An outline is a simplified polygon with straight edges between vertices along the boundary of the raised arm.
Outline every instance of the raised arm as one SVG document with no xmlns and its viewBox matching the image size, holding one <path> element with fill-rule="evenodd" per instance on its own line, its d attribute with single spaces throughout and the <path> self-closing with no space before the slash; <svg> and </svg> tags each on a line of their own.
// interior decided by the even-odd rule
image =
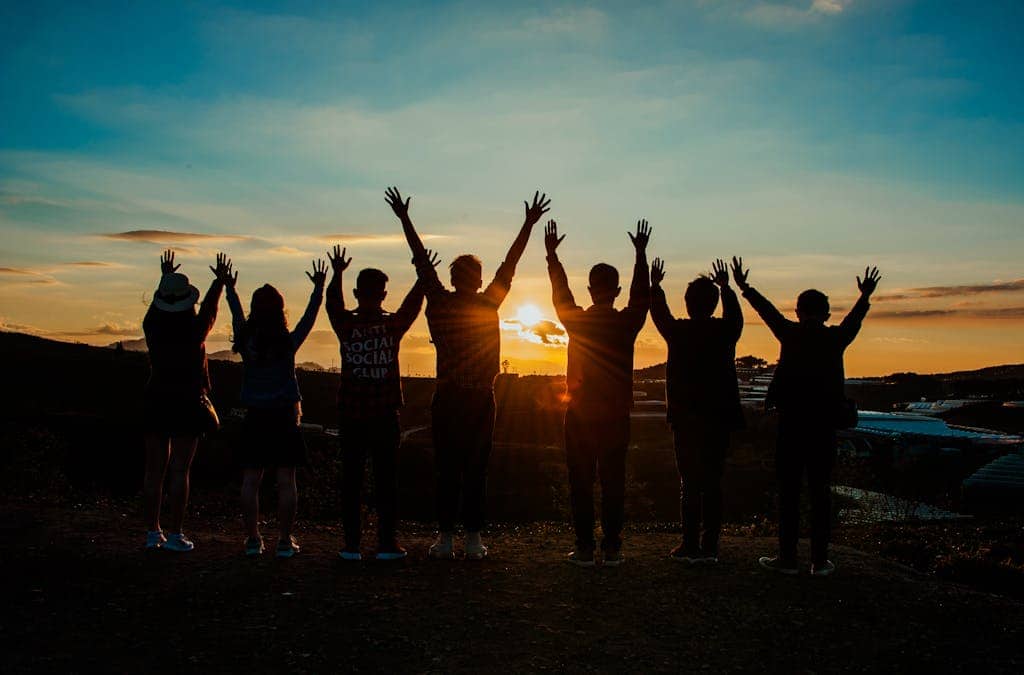
<svg viewBox="0 0 1024 675">
<path fill-rule="evenodd" d="M 292 348 L 297 352 L 311 331 L 323 300 L 327 264 L 322 259 L 313 262 L 312 273 L 306 272 L 307 277 L 313 283 L 314 287 L 303 315 L 291 333 Z"/>
<path fill-rule="evenodd" d="M 197 315 L 197 331 L 200 339 L 205 340 L 215 323 L 217 316 L 220 297 L 224 286 L 224 277 L 231 275 L 232 262 L 224 253 L 218 253 L 216 259 L 216 267 L 210 266 L 215 278 L 201 303 Z"/>
<path fill-rule="evenodd" d="M 543 214 L 549 211 L 550 200 L 543 194 L 536 190 L 532 204 L 524 201 L 525 214 L 523 224 L 516 238 L 510 247 L 503 262 L 498 266 L 494 279 L 483 292 L 497 304 L 501 303 L 509 291 L 516 267 L 524 252 L 534 225 L 539 221 Z"/>
<path fill-rule="evenodd" d="M 545 246 L 547 254 L 548 271 L 552 287 L 552 299 L 558 318 L 564 325 L 568 326 L 582 310 L 576 303 L 569 287 L 566 273 L 557 255 L 557 248 L 564 239 L 565 235 L 559 236 L 555 220 L 549 220 L 545 230 Z"/>
<path fill-rule="evenodd" d="M 418 278 L 423 282 L 423 291 L 429 297 L 433 294 L 445 291 L 444 287 L 439 278 L 436 271 L 436 264 L 429 264 L 429 257 L 421 239 L 415 229 L 409 215 L 409 208 L 411 197 L 404 200 L 396 187 L 391 187 L 386 190 L 386 201 L 401 222 L 406 239 L 412 253 L 412 262 L 416 269 Z"/>
<path fill-rule="evenodd" d="M 646 254 L 646 248 L 650 239 L 651 229 L 647 221 L 642 219 L 637 222 L 636 233 L 627 233 L 635 249 L 635 262 L 628 303 L 626 310 L 633 318 L 635 331 L 639 331 L 646 319 L 646 315 L 651 302 L 650 283 L 650 274 Z"/>
<path fill-rule="evenodd" d="M 732 260 L 733 268 L 733 277 L 744 296 L 769 328 L 777 339 L 781 340 L 791 322 L 783 316 L 771 302 L 750 286 L 748 282 L 749 270 L 744 271 L 742 264 L 742 259 L 734 256 Z"/>
<path fill-rule="evenodd" d="M 862 322 L 870 307 L 870 297 L 876 289 L 881 277 L 876 267 L 866 268 L 863 280 L 858 275 L 857 282 L 860 295 L 856 303 L 840 324 L 844 345 L 849 345 L 854 339 L 860 330 Z"/>
<path fill-rule="evenodd" d="M 726 263 L 722 259 L 717 259 L 712 266 L 713 279 L 720 289 L 723 310 L 722 317 L 728 328 L 729 334 L 734 342 L 739 340 L 743 327 L 743 320 L 742 311 L 737 297 L 729 284 L 729 275 Z"/>
<path fill-rule="evenodd" d="M 232 331 L 235 336 L 240 335 L 245 326 L 246 318 L 243 309 L 236 291 L 236 285 L 239 272 L 235 271 L 220 277 L 226 289 L 226 298 L 232 317 Z"/>
<path fill-rule="evenodd" d="M 666 299 L 665 293 L 661 285 L 665 275 L 664 268 L 664 262 L 659 258 L 655 258 L 652 263 L 650 276 L 651 280 L 651 296 L 650 313 L 656 327 L 665 340 L 670 340 L 675 319 L 672 315 Z"/>
<path fill-rule="evenodd" d="M 332 278 L 326 289 L 326 311 L 333 330 L 340 336 L 344 322 L 349 313 L 345 310 L 343 282 L 343 272 L 348 268 L 352 260 L 350 256 L 347 260 L 345 256 L 347 249 L 335 244 L 332 251 L 327 252 L 332 269 Z"/>
</svg>

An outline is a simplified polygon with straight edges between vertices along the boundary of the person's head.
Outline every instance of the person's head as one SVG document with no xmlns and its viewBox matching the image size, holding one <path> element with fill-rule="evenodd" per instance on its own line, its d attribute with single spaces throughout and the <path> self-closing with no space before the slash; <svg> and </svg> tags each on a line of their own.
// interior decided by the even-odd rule
<svg viewBox="0 0 1024 675">
<path fill-rule="evenodd" d="M 360 271 L 358 275 L 354 292 L 360 308 L 367 309 L 379 309 L 387 294 L 386 287 L 389 278 L 383 271 L 373 268 L 367 268 Z"/>
<path fill-rule="evenodd" d="M 830 318 L 830 309 L 828 297 L 823 293 L 815 289 L 809 289 L 802 292 L 798 297 L 796 310 L 797 316 L 801 324 L 816 325 L 824 325 L 826 321 Z"/>
<path fill-rule="evenodd" d="M 177 272 L 163 275 L 158 288 L 154 294 L 153 305 L 161 311 L 173 314 L 183 313 L 194 314 L 194 307 L 199 298 L 200 292 L 195 286 L 191 285 L 187 276 Z"/>
<path fill-rule="evenodd" d="M 589 275 L 589 290 L 594 304 L 612 304 L 621 291 L 619 284 L 619 274 L 616 268 L 605 263 L 598 263 L 591 268 Z"/>
<path fill-rule="evenodd" d="M 475 293 L 483 286 L 482 269 L 482 264 L 479 258 L 470 254 L 465 254 L 457 257 L 450 263 L 451 283 L 457 292 L 468 292 Z"/>
<path fill-rule="evenodd" d="M 268 283 L 253 291 L 249 315 L 242 329 L 234 337 L 233 349 L 238 353 L 250 339 L 256 352 L 263 354 L 280 351 L 290 344 L 288 338 L 288 327 L 284 299 L 278 290 Z"/>
<path fill-rule="evenodd" d="M 710 317 L 717 307 L 719 300 L 719 289 L 710 277 L 702 275 L 690 282 L 684 294 L 684 299 L 688 315 L 693 319 L 701 319 Z"/>
</svg>

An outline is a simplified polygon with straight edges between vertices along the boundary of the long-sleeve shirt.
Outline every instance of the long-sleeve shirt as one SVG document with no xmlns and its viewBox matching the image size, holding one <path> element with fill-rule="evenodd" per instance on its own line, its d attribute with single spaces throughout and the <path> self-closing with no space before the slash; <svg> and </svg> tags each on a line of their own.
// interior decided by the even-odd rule
<svg viewBox="0 0 1024 675">
<path fill-rule="evenodd" d="M 417 317 L 422 307 L 424 295 L 422 284 L 417 280 L 395 314 L 379 309 L 345 309 L 339 274 L 335 276 L 327 287 L 326 312 L 340 343 L 341 357 L 341 381 L 338 395 L 339 409 L 342 416 L 351 419 L 364 419 L 391 413 L 403 406 L 399 361 L 400 341 Z"/>
<path fill-rule="evenodd" d="M 646 258 L 640 257 L 636 260 L 627 306 L 617 311 L 611 304 L 593 305 L 585 310 L 576 303 L 563 266 L 556 255 L 549 255 L 547 259 L 556 314 L 568 333 L 567 391 L 570 408 L 594 413 L 627 414 L 632 405 L 632 374 L 635 339 L 645 322 L 650 302 L 649 275 Z"/>
<path fill-rule="evenodd" d="M 302 401 L 295 373 L 295 355 L 311 331 L 323 300 L 324 289 L 323 284 L 315 284 L 303 316 L 288 335 L 289 349 L 273 354 L 260 354 L 256 350 L 251 337 L 239 350 L 243 363 L 243 381 L 240 399 L 242 404 L 248 407 L 276 407 Z M 228 286 L 226 296 L 232 315 L 232 324 L 235 335 L 244 334 L 246 318 L 236 291 L 232 286 Z"/>
<path fill-rule="evenodd" d="M 143 329 L 147 345 L 151 370 L 145 391 L 147 396 L 162 397 L 190 397 L 198 400 L 200 395 L 209 393 L 211 387 L 209 378 L 205 342 L 216 320 L 223 284 L 214 279 L 197 311 L 169 312 L 161 310 L 151 304 L 143 321 Z"/>
<path fill-rule="evenodd" d="M 679 422 L 681 417 L 696 415 L 709 423 L 731 429 L 741 427 L 743 421 L 735 365 L 735 348 L 743 328 L 743 317 L 738 298 L 728 285 L 721 289 L 722 318 L 677 319 L 672 316 L 661 285 L 655 285 L 651 292 L 651 318 L 668 346 L 666 386 L 667 414 L 669 422 Z"/>
<path fill-rule="evenodd" d="M 743 294 L 780 343 L 780 358 L 768 393 L 767 404 L 777 406 L 782 413 L 793 412 L 809 415 L 832 415 L 844 398 L 844 368 L 843 357 L 845 350 L 855 338 L 870 307 L 868 297 L 862 295 L 839 325 L 833 326 L 805 324 L 785 318 L 774 305 L 754 289 L 748 287 Z"/>
<path fill-rule="evenodd" d="M 426 316 L 430 333 L 436 352 L 437 386 L 454 386 L 479 389 L 490 389 L 499 371 L 500 351 L 500 334 L 498 309 L 510 290 L 515 265 L 506 262 L 500 265 L 493 280 L 481 293 L 463 293 L 446 290 L 440 281 L 435 268 L 427 262 L 418 261 L 417 274 L 426 297 Z"/>
</svg>

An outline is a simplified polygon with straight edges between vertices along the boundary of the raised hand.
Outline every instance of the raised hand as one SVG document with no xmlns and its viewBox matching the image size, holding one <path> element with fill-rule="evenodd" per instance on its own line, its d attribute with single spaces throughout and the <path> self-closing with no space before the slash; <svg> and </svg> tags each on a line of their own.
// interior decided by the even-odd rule
<svg viewBox="0 0 1024 675">
<path fill-rule="evenodd" d="M 869 296 L 874 292 L 881 277 L 878 271 L 877 267 L 866 267 L 863 280 L 858 275 L 857 280 L 858 288 L 864 296 Z"/>
<path fill-rule="evenodd" d="M 528 224 L 532 226 L 538 222 L 544 213 L 549 212 L 550 199 L 547 198 L 545 194 L 535 191 L 532 205 L 524 201 L 525 212 L 524 223 Z"/>
<path fill-rule="evenodd" d="M 738 258 L 734 256 L 732 259 L 732 272 L 733 278 L 741 290 L 745 290 L 750 287 L 747 279 L 749 275 L 749 270 L 745 271 L 744 272 L 742 258 Z"/>
<path fill-rule="evenodd" d="M 335 245 L 333 248 L 333 252 L 329 251 L 328 256 L 331 266 L 335 274 L 340 274 L 346 270 L 352 261 L 350 256 L 346 261 L 345 256 L 347 248 L 343 248 L 339 245 Z"/>
<path fill-rule="evenodd" d="M 651 232 L 651 228 L 645 218 L 637 221 L 636 235 L 628 232 L 630 239 L 637 251 L 645 251 L 648 244 Z"/>
<path fill-rule="evenodd" d="M 664 261 L 659 258 L 655 258 L 652 262 L 650 274 L 652 285 L 659 285 L 663 280 L 665 276 L 665 272 Z"/>
<path fill-rule="evenodd" d="M 326 276 L 327 264 L 321 259 L 312 262 L 312 273 L 306 271 L 306 275 L 315 286 L 322 286 L 326 280 Z"/>
<path fill-rule="evenodd" d="M 402 197 L 397 187 L 390 187 L 386 189 L 386 201 L 391 207 L 396 216 L 402 219 L 407 218 L 411 197 L 407 198 L 403 201 Z"/>
<path fill-rule="evenodd" d="M 429 263 L 432 267 L 436 268 L 440 264 L 440 260 L 437 253 L 431 249 L 425 249 L 424 256 L 425 262 Z"/>
<path fill-rule="evenodd" d="M 168 249 L 161 256 L 160 261 L 162 274 L 174 273 L 180 266 L 174 264 L 175 255 L 172 250 Z"/>
<path fill-rule="evenodd" d="M 560 244 L 566 235 L 558 236 L 557 223 L 553 220 L 549 220 L 544 230 L 544 241 L 546 250 L 548 255 L 553 255 Z"/>
<path fill-rule="evenodd" d="M 720 259 L 716 259 L 712 266 L 712 278 L 715 284 L 723 288 L 729 285 L 729 273 L 725 262 Z"/>
<path fill-rule="evenodd" d="M 232 276 L 232 261 L 223 253 L 218 253 L 216 257 L 216 267 L 211 266 L 210 269 L 218 280 L 226 286 L 234 287 L 237 276 L 237 271 Z"/>
</svg>

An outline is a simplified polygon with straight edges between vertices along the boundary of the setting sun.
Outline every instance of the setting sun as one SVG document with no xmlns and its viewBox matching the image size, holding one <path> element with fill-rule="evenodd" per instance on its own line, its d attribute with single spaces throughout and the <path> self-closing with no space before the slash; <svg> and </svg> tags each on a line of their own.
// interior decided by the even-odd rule
<svg viewBox="0 0 1024 675">
<path fill-rule="evenodd" d="M 524 304 L 519 307 L 516 315 L 516 319 L 523 327 L 528 328 L 533 326 L 543 319 L 542 311 L 535 304 Z"/>
</svg>

